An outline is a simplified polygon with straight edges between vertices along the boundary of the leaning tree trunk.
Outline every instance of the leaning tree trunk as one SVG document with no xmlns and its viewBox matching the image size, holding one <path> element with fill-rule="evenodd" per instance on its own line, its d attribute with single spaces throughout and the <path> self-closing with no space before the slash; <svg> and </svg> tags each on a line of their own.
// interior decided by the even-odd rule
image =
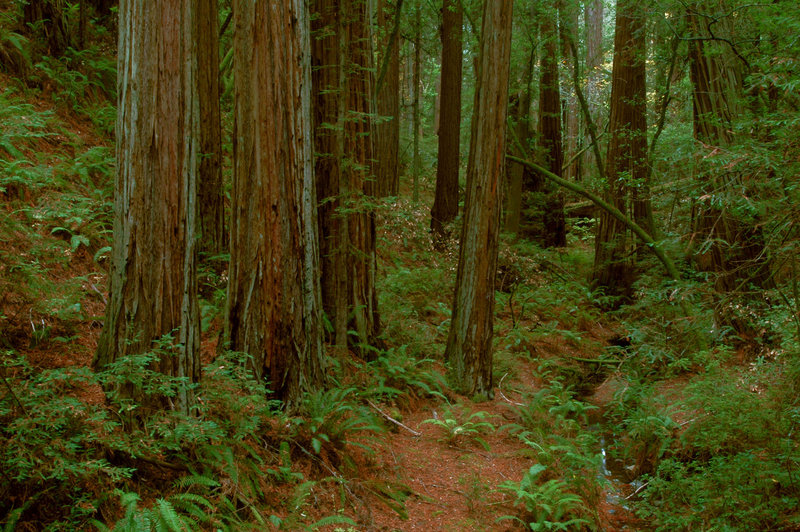
<svg viewBox="0 0 800 532">
<path fill-rule="evenodd" d="M 383 56 L 380 62 L 380 69 L 378 73 L 376 102 L 379 119 L 375 127 L 375 167 L 376 195 L 380 197 L 399 195 L 399 177 L 400 99 L 399 95 L 400 83 L 400 51 L 401 38 L 399 32 L 399 10 L 402 5 L 402 0 L 378 0 L 378 23 Z"/>
<path fill-rule="evenodd" d="M 230 273 L 227 324 L 231 349 L 247 353 L 252 357 L 255 374 L 267 381 L 271 391 L 290 404 L 298 402 L 305 391 L 316 388 L 324 378 L 318 273 L 318 257 L 311 115 L 310 26 L 306 3 L 302 0 L 273 4 L 234 0 L 233 9 L 235 20 L 234 44 L 235 116 Z"/>
<path fill-rule="evenodd" d="M 445 238 L 444 225 L 456 218 L 458 211 L 458 189 L 460 158 L 461 90 L 462 82 L 462 24 L 463 14 L 459 3 L 455 0 L 445 0 L 442 10 L 442 26 L 441 30 L 442 50 L 442 61 L 440 91 L 440 107 L 438 137 L 438 153 L 435 198 L 431 211 L 431 227 L 435 239 L 441 240 Z"/>
<path fill-rule="evenodd" d="M 607 181 L 604 198 L 624 213 L 630 212 L 632 183 L 643 183 L 647 178 L 646 98 L 645 67 L 645 11 L 638 5 L 636 0 L 619 0 L 617 7 L 612 76 L 611 111 L 609 122 L 610 137 L 606 162 Z M 605 211 L 601 211 L 595 242 L 595 256 L 592 280 L 594 286 L 603 287 L 608 295 L 629 297 L 633 280 L 629 236 L 625 225 Z"/>
<path fill-rule="evenodd" d="M 543 49 L 541 61 L 539 108 L 539 147 L 543 158 L 542 165 L 558 176 L 562 176 L 563 157 L 561 107 L 558 54 L 559 43 L 556 27 L 556 16 L 554 12 L 544 13 L 541 19 L 541 35 L 543 42 Z M 566 245 L 566 228 L 564 210 L 564 195 L 560 188 L 554 186 L 543 178 L 538 176 L 536 189 L 542 193 L 544 203 L 541 205 L 542 221 L 541 243 L 546 247 L 561 247 Z"/>
<path fill-rule="evenodd" d="M 451 364 L 457 388 L 466 393 L 493 396 L 492 365 L 492 343 L 496 269 L 502 200 L 502 190 L 505 167 L 505 138 L 507 111 L 513 2 L 484 2 L 483 19 L 467 175 L 467 190 L 451 325 L 445 355 Z"/>
<path fill-rule="evenodd" d="M 196 281 L 197 169 L 200 159 L 198 97 L 194 1 L 175 0 L 156 3 L 145 0 L 127 0 L 120 4 L 118 71 L 118 117 L 116 131 L 117 176 L 115 181 L 114 232 L 111 272 L 111 293 L 94 366 L 101 368 L 128 355 L 150 352 L 159 345 L 152 368 L 162 373 L 196 382 L 200 373 L 199 346 L 199 318 Z M 182 385 L 174 401 L 165 397 L 145 397 L 143 390 L 130 387 L 123 391 L 151 407 L 173 407 L 187 414 L 192 401 L 188 386 Z"/>
</svg>

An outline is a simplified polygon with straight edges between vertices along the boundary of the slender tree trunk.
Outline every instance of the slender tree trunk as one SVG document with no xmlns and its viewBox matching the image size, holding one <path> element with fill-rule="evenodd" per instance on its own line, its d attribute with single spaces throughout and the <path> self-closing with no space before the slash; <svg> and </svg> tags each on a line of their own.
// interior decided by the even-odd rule
<svg viewBox="0 0 800 532">
<path fill-rule="evenodd" d="M 415 10 L 414 56 L 413 73 L 413 169 L 413 200 L 415 203 L 419 201 L 419 183 L 421 171 L 420 146 L 421 127 L 420 122 L 421 118 L 420 113 L 421 67 L 421 0 L 417 0 Z"/>
<path fill-rule="evenodd" d="M 402 3 L 397 0 L 378 0 L 378 21 L 383 58 L 380 63 L 382 69 L 379 73 L 383 78 L 378 80 L 377 108 L 379 123 L 375 125 L 376 162 L 375 167 L 376 195 L 380 197 L 399 195 L 399 168 L 400 86 L 400 50 L 401 40 L 396 23 L 400 14 L 399 10 Z"/>
<path fill-rule="evenodd" d="M 566 104 L 564 110 L 564 137 L 566 145 L 564 151 L 564 164 L 568 165 L 563 171 L 565 177 L 577 181 L 581 179 L 581 158 L 576 156 L 579 149 L 581 137 L 580 126 L 580 109 L 578 99 L 572 83 L 567 83 L 565 87 L 566 96 L 565 100 Z M 565 61 L 571 54 L 571 50 L 565 35 L 576 36 L 579 20 L 579 12 L 577 3 L 573 0 L 562 0 L 559 5 L 560 32 L 562 36 L 561 54 Z"/>
<path fill-rule="evenodd" d="M 484 2 L 478 70 L 467 175 L 467 190 L 451 325 L 445 354 L 452 367 L 457 387 L 465 393 L 493 396 L 492 365 L 492 347 L 495 280 L 505 164 L 505 138 L 507 111 L 513 2 Z"/>
<path fill-rule="evenodd" d="M 270 4 L 245 0 L 234 0 L 234 44 L 235 118 L 231 237 L 231 254 L 227 326 L 231 349 L 251 354 L 255 374 L 268 382 L 269 389 L 290 404 L 300 400 L 302 393 L 319 385 L 323 380 L 322 333 L 319 296 L 316 203 L 313 178 L 313 151 L 311 131 L 311 77 L 309 16 L 304 0 Z"/>
<path fill-rule="evenodd" d="M 120 6 L 118 70 L 118 116 L 116 132 L 117 175 L 115 180 L 114 237 L 111 271 L 111 293 L 94 366 L 99 369 L 125 356 L 152 351 L 155 342 L 169 334 L 171 338 L 166 347 L 159 351 L 153 366 L 157 371 L 196 382 L 200 373 L 199 346 L 199 318 L 196 281 L 197 169 L 200 160 L 197 66 L 194 1 L 175 0 L 156 3 L 145 0 L 123 0 Z M 188 388 L 183 386 L 174 402 L 164 397 L 144 397 L 143 391 L 130 388 L 126 392 L 151 407 L 173 406 L 186 414 L 193 401 Z"/>
<path fill-rule="evenodd" d="M 606 200 L 623 212 L 634 211 L 634 220 L 641 225 L 643 216 L 636 217 L 636 203 L 641 200 L 633 192 L 633 183 L 644 183 L 647 177 L 646 102 L 645 63 L 645 41 L 646 12 L 636 0 L 619 0 L 617 7 L 612 78 L 611 114 L 609 124 L 610 136 L 606 166 L 607 183 L 605 193 Z M 595 243 L 595 257 L 593 275 L 593 285 L 605 287 L 608 295 L 629 296 L 633 278 L 629 238 L 625 225 L 604 210 L 600 217 Z M 652 235 L 651 228 L 644 226 L 645 230 Z"/>
<path fill-rule="evenodd" d="M 540 70 L 539 123 L 539 146 L 543 158 L 542 165 L 558 176 L 562 175 L 563 158 L 562 135 L 562 115 L 558 63 L 559 42 L 558 38 L 555 12 L 545 13 L 541 20 L 541 34 L 543 45 Z M 545 247 L 560 247 L 566 245 L 566 229 L 564 211 L 564 196 L 561 190 L 540 177 L 538 189 L 544 192 L 544 203 L 542 207 L 542 242 Z"/>
<path fill-rule="evenodd" d="M 585 0 L 584 13 L 586 52 L 586 66 L 587 78 L 585 96 L 589 107 L 589 111 L 598 131 L 603 131 L 603 115 L 601 101 L 601 81 L 602 77 L 601 66 L 603 62 L 603 55 L 604 0 Z M 593 150 L 589 149 L 584 153 L 582 166 L 586 169 L 596 169 L 598 163 L 595 159 Z M 591 140 L 590 136 L 586 135 L 583 142 L 590 146 Z"/>
<path fill-rule="evenodd" d="M 444 225 L 456 218 L 458 211 L 458 189 L 460 158 L 461 92 L 462 82 L 462 36 L 463 14 L 458 0 L 445 0 L 442 10 L 442 62 L 440 92 L 440 114 L 438 136 L 438 156 L 435 198 L 431 211 L 431 227 L 435 239 L 442 239 L 446 237 Z"/>
<path fill-rule="evenodd" d="M 197 43 L 198 60 L 199 106 L 202 127 L 200 129 L 200 143 L 199 188 L 198 195 L 200 214 L 200 251 L 215 255 L 222 253 L 226 248 L 226 241 L 224 221 L 224 197 L 222 178 L 222 160 L 220 108 L 218 23 L 217 0 L 196 0 L 198 35 L 202 36 Z"/>
</svg>

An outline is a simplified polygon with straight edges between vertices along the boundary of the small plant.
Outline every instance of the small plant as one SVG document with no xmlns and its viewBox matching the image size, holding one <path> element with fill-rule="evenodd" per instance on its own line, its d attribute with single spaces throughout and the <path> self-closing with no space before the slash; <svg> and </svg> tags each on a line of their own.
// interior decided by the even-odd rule
<svg viewBox="0 0 800 532">
<path fill-rule="evenodd" d="M 485 411 L 471 412 L 465 407 L 459 408 L 460 412 L 456 412 L 453 408 L 447 407 L 442 413 L 442 418 L 436 417 L 422 421 L 426 424 L 432 424 L 442 429 L 443 434 L 440 440 L 450 445 L 455 445 L 464 440 L 479 443 L 485 450 L 489 451 L 489 445 L 481 436 L 495 429 L 495 427 L 489 420 L 493 417 Z"/>
<path fill-rule="evenodd" d="M 381 423 L 380 419 L 367 408 L 354 402 L 352 396 L 356 390 L 352 388 L 340 389 L 335 388 L 327 391 L 318 391 L 307 395 L 302 404 L 303 417 L 295 417 L 292 421 L 292 440 L 298 442 L 308 442 L 315 453 L 321 454 L 324 450 L 335 453 L 350 444 L 370 450 L 368 446 L 355 438 L 356 433 L 366 435 L 384 432 L 385 428 Z"/>
<path fill-rule="evenodd" d="M 590 525 L 589 521 L 581 517 L 587 511 L 581 497 L 569 492 L 566 483 L 560 480 L 552 479 L 540 484 L 538 476 L 548 468 L 540 464 L 535 464 L 525 474 L 519 483 L 508 481 L 501 484 L 499 489 L 515 497 L 514 505 L 523 507 L 525 514 L 524 518 L 513 516 L 504 516 L 499 519 L 512 519 L 525 524 L 533 531 L 541 531 L 560 530 L 564 531 L 577 530 L 584 526 Z"/>
</svg>

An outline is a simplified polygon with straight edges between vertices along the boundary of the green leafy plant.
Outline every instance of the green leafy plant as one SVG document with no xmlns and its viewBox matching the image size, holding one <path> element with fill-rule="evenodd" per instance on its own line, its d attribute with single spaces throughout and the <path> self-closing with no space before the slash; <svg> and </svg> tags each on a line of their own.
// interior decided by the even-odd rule
<svg viewBox="0 0 800 532">
<path fill-rule="evenodd" d="M 372 411 L 354 401 L 356 388 L 334 388 L 326 391 L 317 391 L 306 395 L 301 407 L 304 416 L 292 418 L 292 439 L 298 443 L 308 443 L 315 453 L 319 454 L 324 451 L 335 454 L 347 445 L 355 445 L 370 450 L 356 435 L 368 436 L 385 431 L 384 426 Z"/>
<path fill-rule="evenodd" d="M 519 483 L 508 481 L 501 484 L 499 489 L 513 496 L 515 506 L 522 506 L 525 512 L 524 517 L 504 516 L 499 519 L 512 519 L 525 524 L 533 531 L 556 530 L 566 531 L 579 529 L 591 522 L 580 516 L 587 511 L 581 497 L 569 492 L 567 484 L 561 480 L 553 479 L 540 483 L 539 476 L 548 469 L 540 464 L 535 464 L 524 475 Z"/>
<path fill-rule="evenodd" d="M 440 440 L 452 445 L 456 445 L 464 441 L 476 442 L 488 451 L 490 445 L 481 437 L 496 427 L 489 421 L 493 417 L 485 411 L 472 412 L 464 406 L 455 408 L 448 407 L 443 410 L 441 418 L 437 417 L 422 421 L 426 424 L 431 424 L 440 428 L 443 434 Z"/>
</svg>

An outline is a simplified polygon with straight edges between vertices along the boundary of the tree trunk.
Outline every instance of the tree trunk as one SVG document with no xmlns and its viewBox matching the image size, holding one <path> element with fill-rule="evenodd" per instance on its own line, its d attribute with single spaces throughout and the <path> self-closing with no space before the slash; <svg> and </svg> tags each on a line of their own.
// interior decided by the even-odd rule
<svg viewBox="0 0 800 532">
<path fill-rule="evenodd" d="M 46 43 L 45 54 L 52 57 L 59 57 L 65 52 L 67 48 L 73 45 L 73 38 L 61 0 L 32 0 L 22 4 L 23 12 L 23 24 L 24 28 L 34 34 L 34 40 Z"/>
<path fill-rule="evenodd" d="M 299 402 L 303 393 L 323 382 L 322 332 L 319 300 L 316 204 L 313 177 L 313 150 L 311 130 L 310 26 L 305 0 L 271 4 L 241 0 L 233 0 L 234 26 L 235 129 L 234 134 L 230 275 L 227 326 L 231 349 L 247 353 L 252 357 L 255 374 L 268 382 L 269 389 L 289 404 Z"/>
<path fill-rule="evenodd" d="M 635 206 L 641 199 L 633 193 L 634 184 L 646 182 L 647 174 L 645 53 L 646 46 L 645 35 L 646 19 L 645 10 L 634 0 L 619 0 L 617 7 L 612 78 L 611 107 L 609 126 L 610 136 L 606 165 L 606 174 L 608 181 L 605 191 L 605 199 L 623 212 L 634 211 L 633 219 L 642 226 L 642 217 Z M 604 210 L 600 215 L 595 244 L 595 257 L 592 278 L 594 286 L 604 287 L 608 295 L 629 297 L 633 278 L 629 238 L 625 226 Z M 651 228 L 643 226 L 648 233 L 652 234 Z"/>
<path fill-rule="evenodd" d="M 198 175 L 199 185 L 198 195 L 200 214 L 200 251 L 213 255 L 218 255 L 226 249 L 226 240 L 224 222 L 224 197 L 222 178 L 222 159 L 220 109 L 218 23 L 217 0 L 196 0 L 197 19 L 197 34 L 203 37 L 197 42 L 199 95 L 199 110 L 202 127 L 200 129 L 200 150 L 201 156 Z"/>
<path fill-rule="evenodd" d="M 127 355 L 145 353 L 154 349 L 154 343 L 166 335 L 171 336 L 166 348 L 159 349 L 153 369 L 195 383 L 200 375 L 199 344 L 199 316 L 196 292 L 197 169 L 199 162 L 199 128 L 197 68 L 194 1 L 182 0 L 155 3 L 145 0 L 128 0 L 121 3 L 118 53 L 118 116 L 116 132 L 117 177 L 115 181 L 114 234 L 111 271 L 111 291 L 104 325 L 94 363 L 95 368 L 101 368 Z M 124 392 L 152 407 L 166 407 L 171 401 L 163 397 L 144 397 L 143 391 L 130 388 Z M 187 414 L 192 401 L 190 391 L 183 385 L 174 403 L 175 408 Z"/>
<path fill-rule="evenodd" d="M 378 0 L 378 24 L 380 32 L 380 40 L 383 50 L 377 90 L 377 110 L 379 121 L 375 128 L 376 161 L 375 165 L 376 195 L 380 197 L 399 196 L 399 147 L 400 105 L 399 91 L 400 87 L 400 57 L 399 53 L 401 42 L 397 26 L 401 1 Z"/>
<path fill-rule="evenodd" d="M 366 5 L 362 0 L 321 0 L 316 2 L 313 33 L 319 34 L 313 45 L 314 76 L 313 81 L 316 151 L 317 192 L 319 197 L 319 214 L 323 308 L 333 324 L 335 344 L 343 349 L 349 342 L 358 344 L 363 355 L 372 352 L 364 347 L 379 344 L 380 325 L 375 287 L 377 260 L 375 245 L 375 216 L 366 197 L 375 195 L 374 182 L 370 177 L 373 149 L 370 117 L 374 110 L 371 106 L 373 56 L 369 37 Z M 358 334 L 354 339 L 347 333 L 352 330 Z"/>
<path fill-rule="evenodd" d="M 586 89 L 586 99 L 589 107 L 589 111 L 598 131 L 602 131 L 603 127 L 601 99 L 601 83 L 602 75 L 601 68 L 603 61 L 604 0 L 586 0 L 584 10 L 586 53 L 586 70 L 587 74 Z M 593 150 L 589 149 L 583 155 L 583 167 L 588 170 L 597 168 L 598 162 L 594 160 Z M 588 135 L 583 139 L 587 145 L 591 144 L 591 139 Z"/>
<path fill-rule="evenodd" d="M 445 0 L 442 10 L 442 26 L 441 30 L 442 48 L 442 59 L 440 93 L 440 114 L 438 136 L 438 152 L 436 186 L 434 202 L 431 211 L 431 227 L 435 239 L 440 240 L 446 237 L 444 225 L 456 218 L 458 211 L 459 188 L 460 142 L 462 67 L 462 31 L 463 15 L 458 0 Z"/>
<path fill-rule="evenodd" d="M 581 181 L 581 158 L 577 156 L 579 149 L 581 137 L 580 126 L 580 108 L 575 89 L 569 82 L 565 88 L 566 95 L 564 113 L 564 138 L 566 142 L 564 159 L 567 166 L 563 171 L 566 178 L 576 181 Z M 577 4 L 572 0 L 567 0 L 559 3 L 560 28 L 562 47 L 562 55 L 565 59 L 571 55 L 571 50 L 565 35 L 570 36 L 577 35 L 579 12 Z"/>
<path fill-rule="evenodd" d="M 543 46 L 540 69 L 539 128 L 539 146 L 542 157 L 542 165 L 558 176 L 562 175 L 563 159 L 560 88 L 558 66 L 558 54 L 559 44 L 555 12 L 543 13 L 541 20 L 541 35 Z M 539 176 L 537 189 L 542 192 L 544 202 L 540 209 L 543 215 L 541 241 L 545 247 L 561 247 L 566 245 L 566 229 L 564 211 L 564 193 Z"/>
<path fill-rule="evenodd" d="M 458 389 L 465 393 L 493 396 L 492 365 L 492 343 L 496 269 L 502 200 L 502 189 L 505 166 L 505 138 L 507 111 L 513 2 L 484 2 L 483 19 L 467 175 L 467 191 L 451 324 L 445 356 L 450 361 Z"/>
<path fill-rule="evenodd" d="M 415 203 L 419 201 L 419 183 L 421 171 L 420 146 L 421 127 L 420 122 L 421 118 L 420 113 L 421 67 L 421 0 L 417 0 L 415 10 L 414 56 L 413 71 L 413 101 L 412 105 L 413 121 L 413 189 L 412 196 Z"/>
</svg>

